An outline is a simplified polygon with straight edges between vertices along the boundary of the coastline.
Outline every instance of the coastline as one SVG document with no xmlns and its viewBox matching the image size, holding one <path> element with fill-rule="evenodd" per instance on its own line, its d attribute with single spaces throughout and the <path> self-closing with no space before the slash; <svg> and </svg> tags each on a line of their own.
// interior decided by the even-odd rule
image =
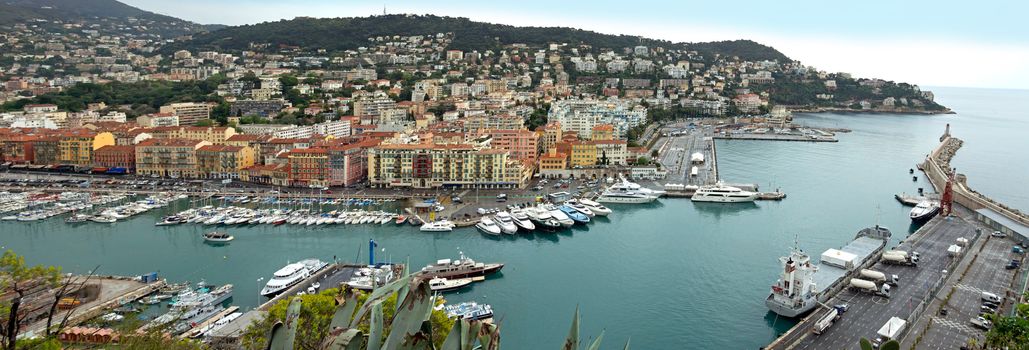
<svg viewBox="0 0 1029 350">
<path fill-rule="evenodd" d="M 949 108 L 939 111 L 904 109 L 880 109 L 856 110 L 848 108 L 836 107 L 801 107 L 797 108 L 791 107 L 787 107 L 790 112 L 795 113 L 806 113 L 811 114 L 826 113 L 849 114 L 861 114 L 865 113 L 874 114 L 910 114 L 933 115 L 956 114 L 956 112 Z"/>
</svg>

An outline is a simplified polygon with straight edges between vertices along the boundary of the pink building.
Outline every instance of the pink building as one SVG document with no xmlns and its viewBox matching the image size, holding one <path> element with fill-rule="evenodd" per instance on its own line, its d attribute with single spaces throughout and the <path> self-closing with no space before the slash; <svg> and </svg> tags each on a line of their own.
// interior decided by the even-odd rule
<svg viewBox="0 0 1029 350">
<path fill-rule="evenodd" d="M 520 130 L 493 130 L 487 131 L 492 138 L 491 144 L 493 149 L 508 152 L 511 158 L 531 164 L 535 164 L 538 159 L 538 150 L 539 135 L 532 131 L 522 129 Z"/>
<path fill-rule="evenodd" d="M 366 179 L 368 174 L 367 165 L 367 149 L 379 144 L 378 140 L 369 140 L 346 145 L 333 146 L 329 147 L 329 164 L 330 180 L 329 182 L 331 186 L 350 186 L 362 182 Z"/>
</svg>

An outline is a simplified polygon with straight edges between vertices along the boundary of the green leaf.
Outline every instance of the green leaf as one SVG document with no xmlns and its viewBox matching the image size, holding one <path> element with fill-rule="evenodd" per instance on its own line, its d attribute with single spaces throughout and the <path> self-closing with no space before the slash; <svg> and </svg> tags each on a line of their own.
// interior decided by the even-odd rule
<svg viewBox="0 0 1029 350">
<path fill-rule="evenodd" d="M 874 349 L 871 343 L 868 339 L 862 337 L 859 341 L 859 345 L 861 349 L 862 350 L 872 350 Z"/>
<path fill-rule="evenodd" d="M 624 347 L 623 350 L 630 350 L 630 346 L 631 336 L 626 342 Z"/>
<path fill-rule="evenodd" d="M 482 326 L 480 329 L 478 338 L 483 350 L 497 350 L 500 348 L 499 331 L 499 326 L 491 323 L 479 322 Z"/>
<path fill-rule="evenodd" d="M 383 328 L 383 309 L 382 304 L 376 304 L 372 309 L 370 323 L 367 350 L 376 350 L 381 349 Z"/>
<path fill-rule="evenodd" d="M 374 290 L 361 307 L 350 323 L 350 328 L 355 328 L 370 311 L 373 306 L 381 303 L 388 299 L 390 295 L 396 292 L 411 282 L 413 275 L 409 275 Z"/>
<path fill-rule="evenodd" d="M 603 330 L 600 334 L 592 343 L 588 348 L 588 350 L 599 350 L 604 334 Z"/>
<path fill-rule="evenodd" d="M 284 322 L 277 322 L 272 328 L 272 332 L 269 338 L 268 350 L 293 350 L 296 336 L 297 326 L 299 322 L 299 317 L 302 305 L 302 299 L 295 297 L 290 300 L 286 315 Z"/>
<path fill-rule="evenodd" d="M 577 350 L 579 341 L 579 325 L 580 317 L 579 308 L 577 305 L 576 307 L 571 327 L 563 347 L 562 350 Z"/>
<path fill-rule="evenodd" d="M 397 348 L 410 335 L 414 335 L 420 331 L 424 322 L 428 321 L 427 316 L 433 306 L 433 301 L 428 283 L 422 279 L 415 279 L 413 283 L 415 284 L 404 300 L 398 305 L 393 319 L 391 323 L 391 329 L 389 334 L 386 339 L 383 349 L 389 350 Z"/>
<path fill-rule="evenodd" d="M 359 302 L 358 299 L 358 295 L 349 287 L 345 287 L 342 292 L 342 296 L 337 299 L 338 307 L 330 323 L 329 330 L 340 328 L 347 328 L 350 323 Z"/>
<path fill-rule="evenodd" d="M 364 348 L 364 337 L 360 330 L 354 329 L 338 329 L 328 334 L 328 345 L 322 348 L 325 350 L 360 350 Z"/>
<path fill-rule="evenodd" d="M 900 344 L 898 341 L 891 339 L 882 344 L 880 348 L 882 350 L 899 350 L 900 348 Z"/>
</svg>

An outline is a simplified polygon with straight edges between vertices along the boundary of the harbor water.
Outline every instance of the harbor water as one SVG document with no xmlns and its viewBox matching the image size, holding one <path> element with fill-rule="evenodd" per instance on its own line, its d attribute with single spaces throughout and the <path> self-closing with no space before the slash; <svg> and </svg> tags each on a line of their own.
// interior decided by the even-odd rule
<svg viewBox="0 0 1029 350">
<path fill-rule="evenodd" d="M 795 243 L 812 254 L 848 243 L 859 229 L 879 223 L 893 230 L 894 244 L 914 230 L 907 217 L 908 211 L 892 195 L 931 187 L 917 171 L 918 182 L 907 172 L 935 146 L 945 124 L 952 123 L 953 133 L 967 141 L 953 164 L 970 177 L 971 186 L 1015 207 L 1029 210 L 1029 192 L 1019 185 L 1029 183 L 1027 138 L 1019 133 L 1029 129 L 1025 115 L 1013 107 L 1027 98 L 1028 91 L 935 89 L 938 100 L 960 114 L 944 116 L 847 114 L 796 115 L 796 122 L 813 126 L 849 128 L 854 132 L 839 135 L 840 143 L 722 141 L 717 144 L 720 175 L 729 182 L 756 182 L 764 190 L 782 189 L 789 195 L 784 201 L 747 204 L 694 203 L 684 199 L 664 199 L 649 205 L 612 205 L 613 215 L 562 233 L 488 237 L 469 227 L 449 233 L 424 233 L 411 226 L 377 225 L 329 226 L 253 226 L 227 229 L 237 238 L 227 246 L 208 246 L 199 235 L 211 228 L 190 224 L 160 228 L 153 225 L 161 216 L 186 207 L 185 201 L 114 224 L 85 223 L 73 227 L 56 218 L 37 222 L 0 222 L 0 245 L 26 256 L 27 262 L 60 265 L 68 272 L 84 272 L 96 268 L 103 274 L 134 275 L 155 271 L 174 282 L 185 281 L 235 284 L 234 304 L 248 310 L 264 300 L 257 295 L 263 279 L 288 262 L 310 257 L 367 262 L 367 240 L 378 241 L 377 259 L 411 263 L 414 270 L 438 259 L 455 257 L 461 252 L 480 261 L 506 263 L 502 273 L 446 298 L 454 302 L 473 300 L 493 304 L 506 349 L 554 348 L 561 345 L 577 304 L 581 309 L 583 338 L 605 332 L 608 348 L 631 337 L 634 349 L 678 348 L 754 349 L 764 345 L 793 324 L 767 311 L 763 302 L 780 269 L 777 260 Z"/>
</svg>

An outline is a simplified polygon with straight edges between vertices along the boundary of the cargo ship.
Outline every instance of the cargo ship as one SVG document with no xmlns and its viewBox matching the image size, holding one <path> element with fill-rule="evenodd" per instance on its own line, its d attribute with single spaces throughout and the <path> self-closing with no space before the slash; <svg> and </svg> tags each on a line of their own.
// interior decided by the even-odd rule
<svg viewBox="0 0 1029 350">
<path fill-rule="evenodd" d="M 779 259 L 783 266 L 781 276 L 771 287 L 771 291 L 764 304 L 773 312 L 784 317 L 798 317 L 812 310 L 820 303 L 825 303 L 845 286 L 846 277 L 850 276 L 878 260 L 892 234 L 888 229 L 878 226 L 861 229 L 852 241 L 840 249 L 829 249 L 822 253 L 818 264 L 811 262 L 811 257 L 798 248 L 794 248 L 789 255 Z"/>
</svg>

